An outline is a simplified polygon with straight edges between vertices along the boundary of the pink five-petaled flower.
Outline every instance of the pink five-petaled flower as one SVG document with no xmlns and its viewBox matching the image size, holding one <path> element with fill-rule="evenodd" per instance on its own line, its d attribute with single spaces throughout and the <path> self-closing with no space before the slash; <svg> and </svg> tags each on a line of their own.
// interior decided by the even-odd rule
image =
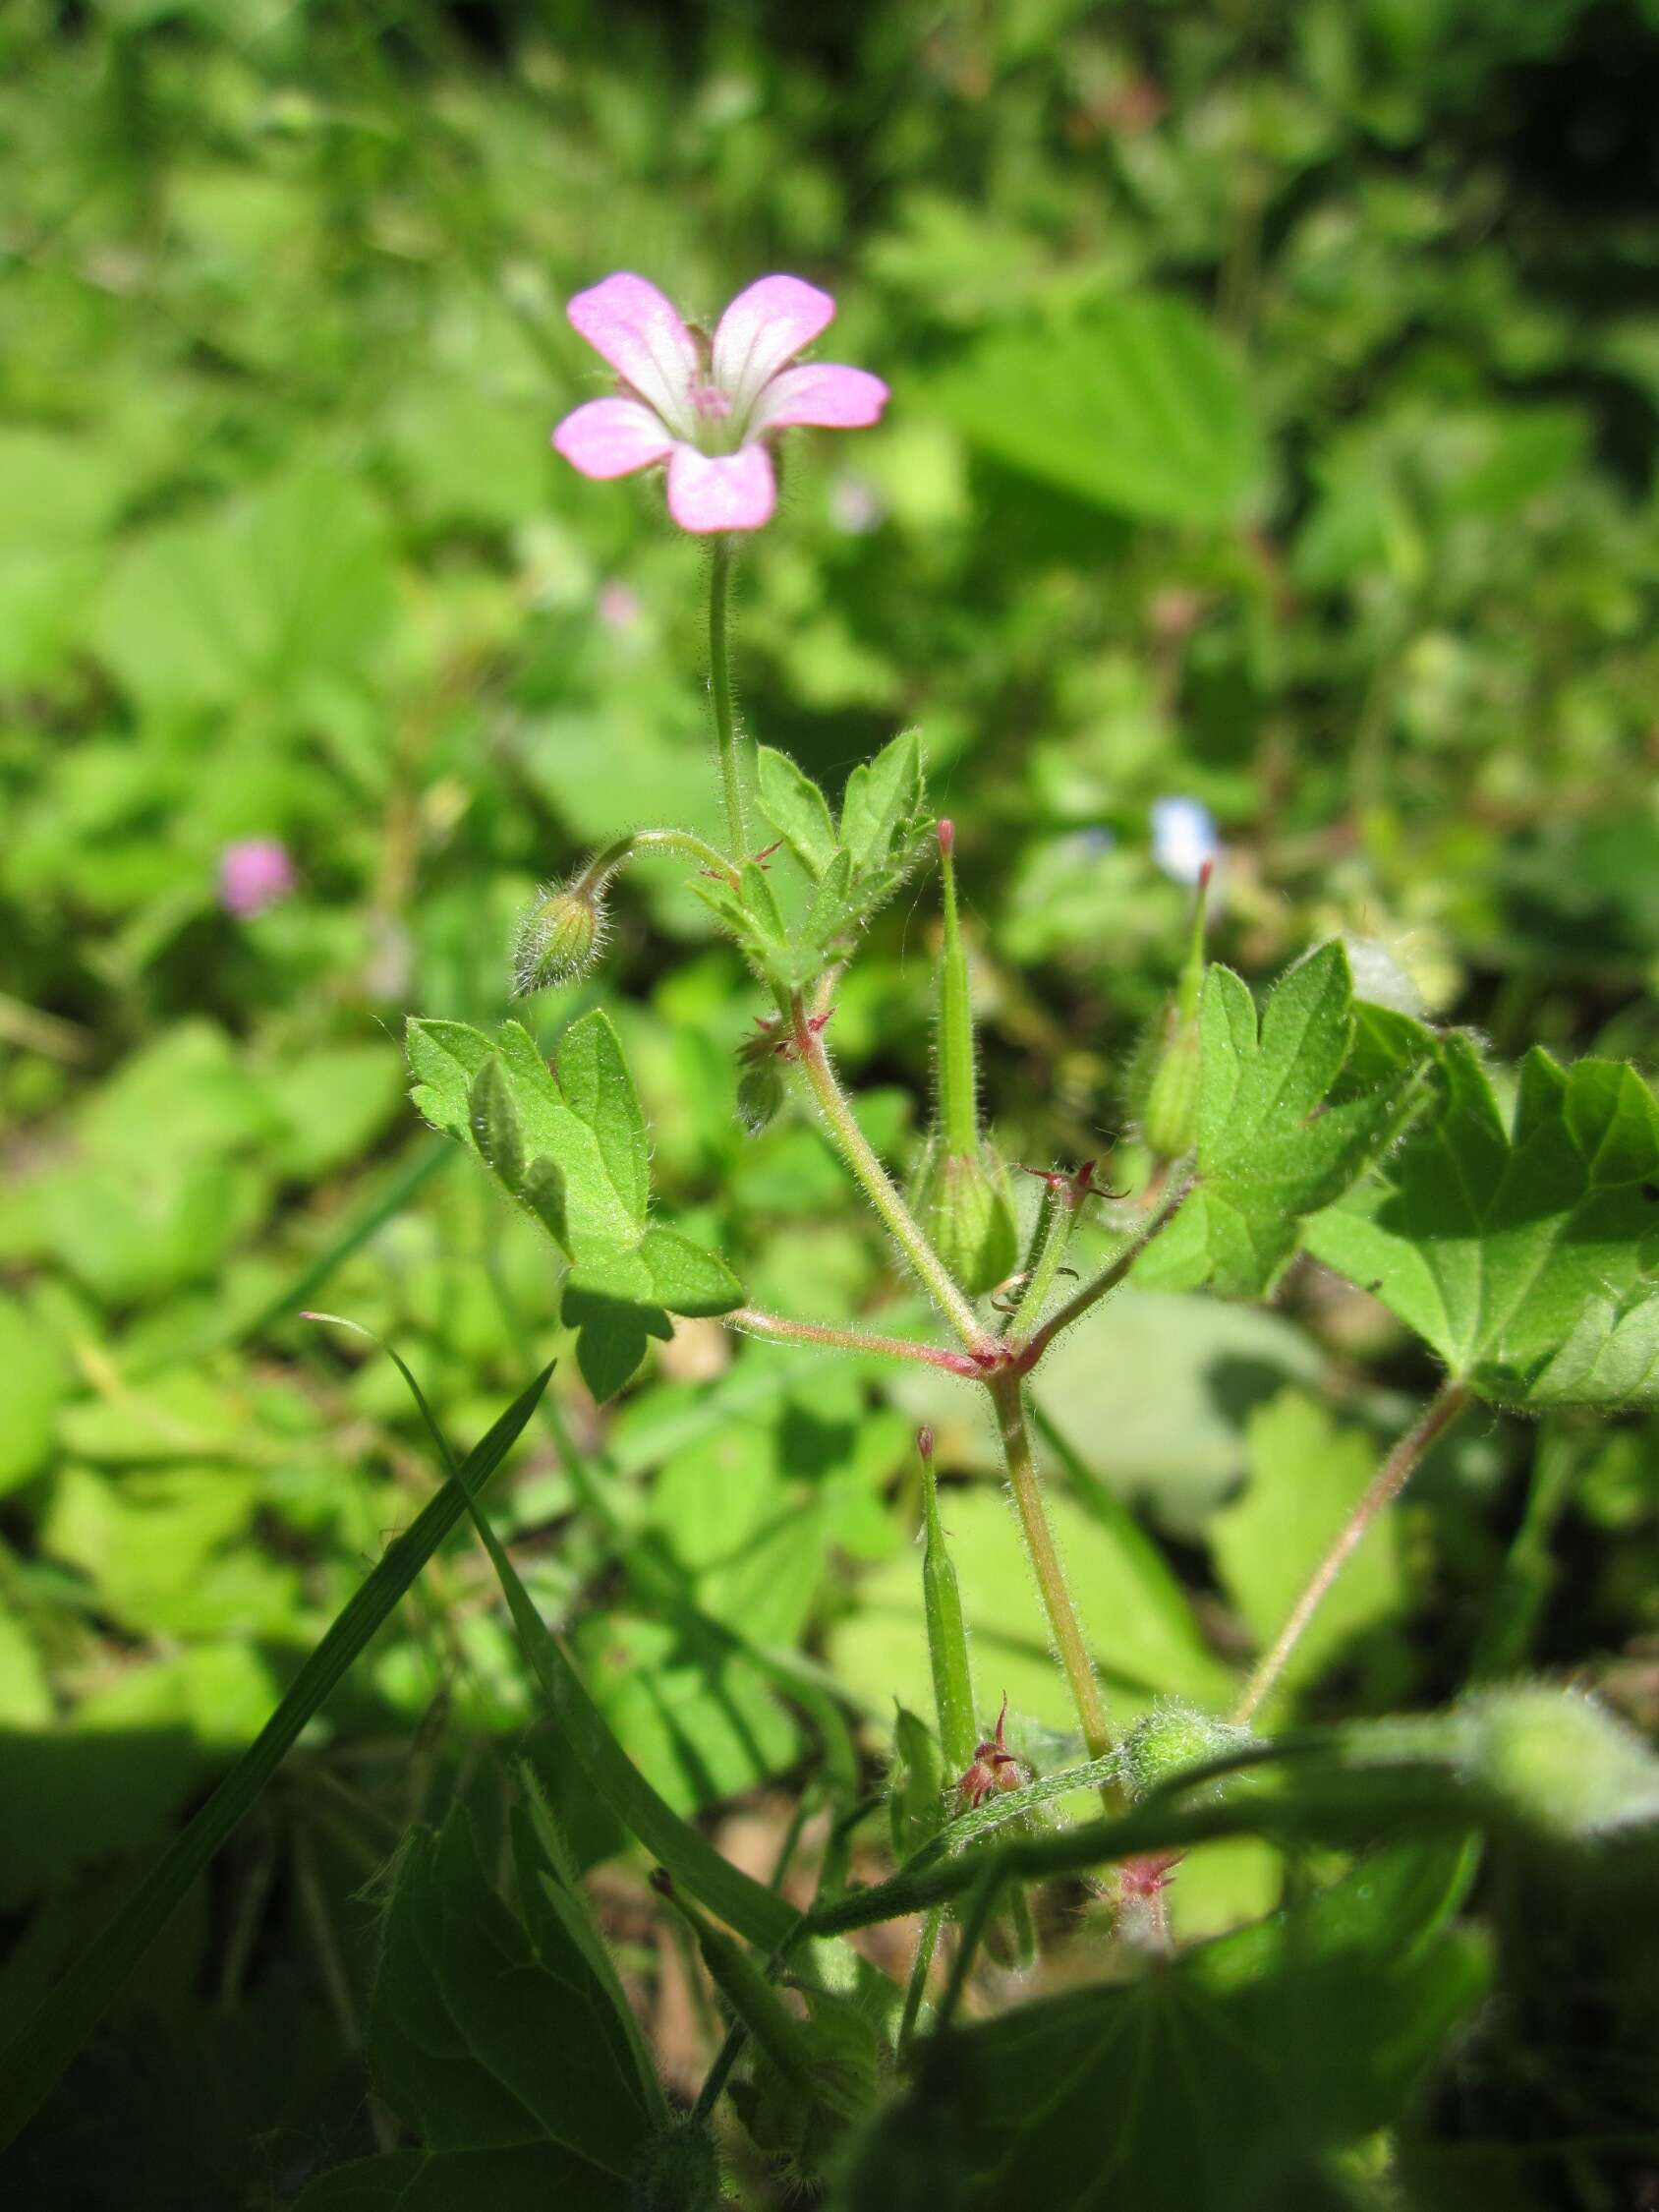
<svg viewBox="0 0 1659 2212">
<path fill-rule="evenodd" d="M 831 296 L 794 276 L 772 273 L 754 282 L 725 308 L 711 344 L 685 324 L 666 297 L 635 273 L 617 273 L 571 299 L 569 321 L 623 378 L 624 394 L 587 402 L 564 419 L 552 434 L 553 446 L 582 473 L 600 481 L 627 475 L 666 459 L 668 511 L 680 528 L 700 534 L 760 529 L 772 515 L 777 488 L 767 439 L 789 426 L 860 429 L 878 421 L 888 392 L 881 379 L 859 369 L 831 364 L 798 364 L 795 358 L 825 330 L 835 311 Z"/>
</svg>

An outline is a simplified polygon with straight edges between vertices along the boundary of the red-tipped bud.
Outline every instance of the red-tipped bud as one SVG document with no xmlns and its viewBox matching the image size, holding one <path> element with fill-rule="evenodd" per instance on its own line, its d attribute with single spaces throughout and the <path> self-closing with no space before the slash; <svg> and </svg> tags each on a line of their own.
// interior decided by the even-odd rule
<svg viewBox="0 0 1659 2212">
<path fill-rule="evenodd" d="M 935 1443 L 934 1433 L 931 1426 L 925 1426 L 918 1430 L 916 1442 L 919 1454 L 925 1462 L 931 1462 L 934 1453 Z"/>
<path fill-rule="evenodd" d="M 947 859 L 953 855 L 954 842 L 954 830 L 953 821 L 948 818 L 941 818 L 937 824 L 936 832 L 941 854 Z"/>
</svg>

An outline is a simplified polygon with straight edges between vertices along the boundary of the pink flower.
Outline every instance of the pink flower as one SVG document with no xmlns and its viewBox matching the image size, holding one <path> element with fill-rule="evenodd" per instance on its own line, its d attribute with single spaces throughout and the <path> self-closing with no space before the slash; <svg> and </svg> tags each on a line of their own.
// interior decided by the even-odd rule
<svg viewBox="0 0 1659 2212">
<path fill-rule="evenodd" d="M 640 600 L 629 586 L 618 580 L 610 580 L 603 585 L 598 597 L 597 610 L 600 619 L 607 628 L 620 633 L 629 631 L 637 624 L 643 611 Z"/>
<path fill-rule="evenodd" d="M 231 843 L 220 853 L 218 872 L 218 889 L 221 905 L 230 913 L 243 919 L 253 916 L 289 895 L 295 887 L 295 870 L 286 848 L 279 841 L 269 838 L 255 838 Z"/>
<path fill-rule="evenodd" d="M 622 394 L 586 403 L 566 417 L 551 435 L 554 447 L 582 473 L 599 481 L 621 477 L 666 459 L 668 511 L 679 526 L 696 534 L 761 529 L 775 505 L 775 478 L 767 439 L 789 426 L 853 429 L 876 423 L 888 393 L 874 375 L 838 364 L 796 364 L 796 356 L 819 336 L 835 314 L 831 296 L 794 276 L 773 273 L 752 284 L 726 307 L 711 344 L 685 324 L 667 299 L 651 283 L 632 273 L 616 273 L 571 299 L 567 312 L 573 325 L 622 378 Z"/>
</svg>

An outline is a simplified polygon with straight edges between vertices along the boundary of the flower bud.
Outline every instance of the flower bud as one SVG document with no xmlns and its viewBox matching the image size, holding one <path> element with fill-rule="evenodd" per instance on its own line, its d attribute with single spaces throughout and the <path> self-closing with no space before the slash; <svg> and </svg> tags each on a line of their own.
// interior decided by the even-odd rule
<svg viewBox="0 0 1659 2212">
<path fill-rule="evenodd" d="M 917 1183 L 914 1201 L 928 1235 L 949 1271 L 971 1296 L 984 1295 L 1005 1279 L 1017 1265 L 1018 1244 L 1014 1210 L 1001 1166 L 991 1146 L 980 1143 L 972 1153 L 947 1153 L 932 1147 Z"/>
<path fill-rule="evenodd" d="M 1160 1785 L 1252 1741 L 1252 1730 L 1220 1719 L 1182 1702 L 1166 1699 L 1134 1724 L 1122 1740 L 1121 1751 L 1125 1790 L 1132 1803 L 1139 1801 Z M 1220 1793 L 1221 1782 L 1211 1785 L 1213 1793 Z"/>
<path fill-rule="evenodd" d="M 521 917 L 513 944 L 512 955 L 516 993 L 526 995 L 575 979 L 589 968 L 602 943 L 606 922 L 601 884 L 590 882 L 588 870 L 567 885 L 544 887 Z"/>
<path fill-rule="evenodd" d="M 695 2119 L 682 2119 L 654 2134 L 644 2147 L 629 2181 L 629 2212 L 715 2212 L 723 2195 L 715 2142 L 707 2125 Z"/>
<path fill-rule="evenodd" d="M 1659 1761 L 1637 1735 L 1590 1696 L 1538 1683 L 1520 1683 L 1478 1693 L 1458 1710 L 1468 1771 L 1517 1818 L 1543 1835 L 1566 1841 L 1594 1837 L 1659 1819 Z"/>
</svg>

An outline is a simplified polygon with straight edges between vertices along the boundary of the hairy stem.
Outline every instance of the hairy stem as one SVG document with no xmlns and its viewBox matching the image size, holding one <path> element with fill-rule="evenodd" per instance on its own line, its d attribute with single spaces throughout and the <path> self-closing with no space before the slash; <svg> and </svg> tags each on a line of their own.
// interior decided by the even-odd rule
<svg viewBox="0 0 1659 2212">
<path fill-rule="evenodd" d="M 1342 1570 L 1383 1508 L 1398 1496 L 1425 1453 L 1470 1402 L 1471 1392 L 1462 1382 L 1448 1380 L 1410 1430 L 1394 1446 L 1307 1583 L 1279 1635 L 1250 1677 L 1235 1710 L 1234 1720 L 1248 1722 L 1278 1681 L 1307 1626 Z"/>
<path fill-rule="evenodd" d="M 714 539 L 711 573 L 709 627 L 710 683 L 719 755 L 728 837 L 732 857 L 741 867 L 747 852 L 728 661 L 727 618 L 731 553 L 731 538 L 722 532 Z"/>
<path fill-rule="evenodd" d="M 1123 1281 L 1146 1249 L 1171 1224 L 1194 1187 L 1192 1179 L 1183 1180 L 1133 1234 L 1114 1260 L 1037 1329 L 1019 1356 L 1020 1372 L 1029 1372 L 1051 1343 Z"/>
<path fill-rule="evenodd" d="M 602 889 L 609 878 L 635 854 L 657 851 L 677 851 L 696 859 L 700 866 L 735 888 L 739 881 L 738 870 L 704 840 L 690 832 L 674 829 L 654 829 L 626 834 L 599 850 L 590 858 L 571 887 L 576 896 L 586 896 Z"/>
<path fill-rule="evenodd" d="M 961 1913 L 957 1946 L 945 1988 L 938 2009 L 938 2030 L 942 2032 L 949 2025 L 964 1995 L 975 1956 L 991 1921 L 1006 1873 L 997 1861 L 989 1860 L 970 1892 Z"/>
<path fill-rule="evenodd" d="M 1093 1666 L 1055 1543 L 1032 1452 L 1021 1379 L 1012 1368 L 1003 1368 L 988 1379 L 1013 1498 L 1051 1630 L 1074 1701 L 1090 1759 L 1102 1759 L 1112 1749 L 1112 1739 Z M 1100 1794 L 1109 1813 L 1119 1802 L 1115 1782 L 1102 1782 Z"/>
<path fill-rule="evenodd" d="M 925 1916 L 907 1989 L 896 2040 L 896 2052 L 901 2063 L 908 2050 L 919 2015 L 944 1914 L 944 1907 L 941 1905 L 932 1908 Z"/>
<path fill-rule="evenodd" d="M 799 1343 L 930 1365 L 958 1375 L 977 1378 L 982 1370 L 968 1356 L 924 1343 L 780 1316 L 744 1307 L 732 1310 L 719 1317 L 725 1325 L 757 1338 L 783 1343 Z"/>
<path fill-rule="evenodd" d="M 842 1156 L 915 1271 L 971 1353 L 991 1353 L 995 1348 L 964 1295 L 938 1254 L 859 1127 L 818 1032 L 808 1021 L 798 993 L 790 1006 L 791 1040 L 802 1071 Z"/>
</svg>

